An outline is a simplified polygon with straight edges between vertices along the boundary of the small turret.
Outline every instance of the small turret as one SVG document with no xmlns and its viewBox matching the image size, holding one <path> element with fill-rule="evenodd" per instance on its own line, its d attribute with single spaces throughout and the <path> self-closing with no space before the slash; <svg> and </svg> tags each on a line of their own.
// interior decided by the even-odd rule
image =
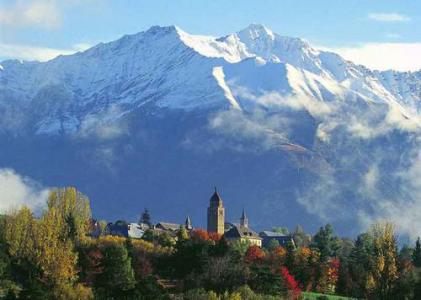
<svg viewBox="0 0 421 300">
<path fill-rule="evenodd" d="M 242 217 L 241 215 L 240 221 L 240 225 L 245 227 L 248 228 L 248 219 L 245 212 L 244 208 L 243 207 Z"/>
</svg>

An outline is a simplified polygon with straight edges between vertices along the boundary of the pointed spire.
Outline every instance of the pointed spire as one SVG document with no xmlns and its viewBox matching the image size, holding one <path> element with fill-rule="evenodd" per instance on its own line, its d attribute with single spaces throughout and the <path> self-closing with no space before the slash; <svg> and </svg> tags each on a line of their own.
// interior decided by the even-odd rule
<svg viewBox="0 0 421 300">
<path fill-rule="evenodd" d="M 242 213 L 240 220 L 240 225 L 246 227 L 248 227 L 248 219 L 245 212 L 245 211 L 244 207 Z"/>
<path fill-rule="evenodd" d="M 223 202 L 221 196 L 219 194 L 216 186 L 214 186 L 214 194 L 212 196 L 210 200 L 210 206 L 213 207 L 221 207 L 223 206 Z"/>
<path fill-rule="evenodd" d="M 191 220 L 189 216 L 188 215 L 185 221 L 185 227 L 187 230 L 191 230 L 192 229 L 192 225 Z"/>
</svg>

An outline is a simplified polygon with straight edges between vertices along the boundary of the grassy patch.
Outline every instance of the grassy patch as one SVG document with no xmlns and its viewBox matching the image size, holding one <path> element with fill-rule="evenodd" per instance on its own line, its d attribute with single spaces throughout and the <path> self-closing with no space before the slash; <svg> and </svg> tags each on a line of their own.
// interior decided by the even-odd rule
<svg viewBox="0 0 421 300">
<path fill-rule="evenodd" d="M 327 300 L 356 300 L 356 298 L 352 298 L 339 296 L 323 294 L 310 292 L 303 292 L 302 294 L 304 300 L 316 300 L 321 299 L 321 297 L 325 296 Z"/>
</svg>

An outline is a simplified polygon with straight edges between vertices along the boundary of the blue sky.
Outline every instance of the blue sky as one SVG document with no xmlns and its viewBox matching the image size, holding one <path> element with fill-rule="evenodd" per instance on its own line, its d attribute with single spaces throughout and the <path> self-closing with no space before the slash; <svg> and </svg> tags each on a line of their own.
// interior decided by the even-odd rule
<svg viewBox="0 0 421 300">
<path fill-rule="evenodd" d="M 409 0 L 349 0 L 345 1 L 331 0 L 266 0 L 262 1 L 238 0 L 156 0 L 150 1 L 130 0 L 0 0 L 0 60 L 8 58 L 33 59 L 48 59 L 59 53 L 71 53 L 102 41 L 109 41 L 117 38 L 124 34 L 142 31 L 153 25 L 177 25 L 188 33 L 221 36 L 241 29 L 252 23 L 260 23 L 283 35 L 303 37 L 314 45 L 331 49 L 355 61 L 366 64 L 372 64 L 374 68 L 392 67 L 398 69 L 416 69 L 419 65 L 408 61 L 408 57 L 415 59 L 416 53 L 421 53 L 421 24 L 421 1 Z M 378 58 L 378 53 L 385 54 Z M 397 61 L 392 64 L 391 59 Z"/>
</svg>

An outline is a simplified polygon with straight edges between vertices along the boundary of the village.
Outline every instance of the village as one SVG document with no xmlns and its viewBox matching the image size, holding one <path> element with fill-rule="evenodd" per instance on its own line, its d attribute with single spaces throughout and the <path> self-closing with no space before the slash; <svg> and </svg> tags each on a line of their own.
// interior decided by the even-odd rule
<svg viewBox="0 0 421 300">
<path fill-rule="evenodd" d="M 300 225 L 290 234 L 281 227 L 258 233 L 252 229 L 245 210 L 240 214 L 239 223 L 225 221 L 226 212 L 221 195 L 216 188 L 209 200 L 207 210 L 207 229 L 194 228 L 192 220 L 187 216 L 184 223 L 152 222 L 150 212 L 146 208 L 137 223 L 131 223 L 120 220 L 113 223 L 93 220 L 89 198 L 72 187 L 55 189 L 50 192 L 47 208 L 40 217 L 35 216 L 29 208 L 23 207 L 15 212 L 0 216 L 0 266 L 5 266 L 0 274 L 0 299 L 96 299 L 229 300 L 252 299 L 260 300 L 377 299 L 401 299 L 420 300 L 421 244 L 419 237 L 413 245 L 398 246 L 392 223 L 376 223 L 354 239 L 338 236 L 330 223 L 323 226 L 313 235 L 306 234 Z M 385 290 L 382 285 L 385 280 L 393 284 L 392 289 Z M 379 273 L 386 267 L 390 270 L 385 273 Z"/>
<path fill-rule="evenodd" d="M 258 233 L 253 230 L 249 225 L 249 220 L 244 208 L 238 223 L 233 223 L 225 221 L 225 210 L 222 198 L 216 188 L 209 201 L 209 206 L 207 209 L 207 230 L 208 234 L 223 237 L 227 242 L 234 243 L 238 242 L 261 247 L 267 247 L 270 243 L 285 247 L 289 244 L 295 247 L 293 236 L 287 233 L 270 230 L 265 230 Z M 184 223 L 180 224 L 160 221 L 155 224 L 152 224 L 149 212 L 146 208 L 138 223 L 130 223 L 123 221 L 118 221 L 106 224 L 105 228 L 95 221 L 93 225 L 92 236 L 97 238 L 101 235 L 107 235 L 124 237 L 134 239 L 148 239 L 148 235 L 157 237 L 165 235 L 176 243 L 180 230 L 185 230 L 189 235 L 194 229 L 191 219 L 187 216 Z"/>
</svg>

